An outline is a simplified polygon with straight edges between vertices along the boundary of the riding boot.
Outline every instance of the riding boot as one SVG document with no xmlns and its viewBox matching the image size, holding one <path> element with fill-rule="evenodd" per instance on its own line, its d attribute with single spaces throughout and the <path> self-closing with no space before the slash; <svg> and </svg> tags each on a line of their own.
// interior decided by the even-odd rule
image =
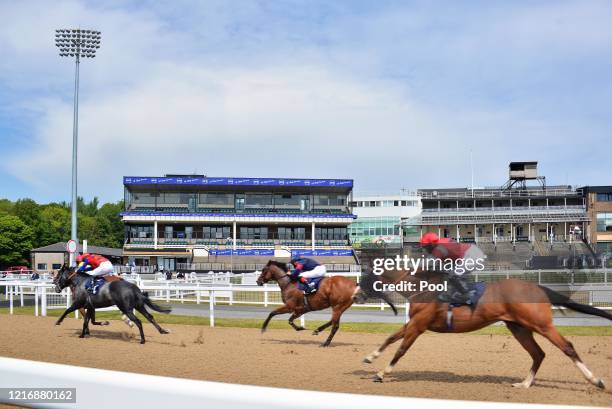
<svg viewBox="0 0 612 409">
<path fill-rule="evenodd" d="M 456 291 L 452 293 L 451 297 L 454 301 L 467 304 L 471 304 L 471 298 L 473 291 L 469 289 L 468 284 L 463 277 L 455 274 L 449 274 L 449 281 Z"/>
</svg>

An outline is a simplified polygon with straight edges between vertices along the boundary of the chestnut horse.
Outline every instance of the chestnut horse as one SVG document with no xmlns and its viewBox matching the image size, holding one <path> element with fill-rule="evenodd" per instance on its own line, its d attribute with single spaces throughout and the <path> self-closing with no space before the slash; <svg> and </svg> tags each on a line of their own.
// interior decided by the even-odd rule
<svg viewBox="0 0 612 409">
<path fill-rule="evenodd" d="M 308 296 L 307 305 L 305 305 L 303 292 L 298 288 L 297 283 L 291 281 L 288 275 L 289 269 L 285 263 L 269 260 L 257 280 L 257 284 L 261 286 L 274 279 L 281 289 L 281 295 L 284 305 L 271 312 L 263 324 L 261 331 L 264 333 L 272 317 L 281 314 L 292 313 L 288 321 L 291 326 L 298 332 L 306 329 L 295 324 L 293 320 L 310 311 L 316 311 L 332 307 L 332 316 L 330 321 L 322 325 L 313 331 L 313 335 L 317 335 L 322 331 L 331 326 L 331 332 L 327 339 L 321 346 L 325 347 L 329 346 L 335 334 L 339 328 L 340 317 L 353 303 L 353 296 L 359 288 L 358 284 L 352 279 L 341 276 L 327 277 L 322 280 L 316 293 Z M 397 310 L 387 299 L 383 298 L 387 301 L 397 316 Z"/>
<path fill-rule="evenodd" d="M 448 304 L 437 301 L 438 292 L 398 292 L 410 302 L 410 321 L 394 334 L 387 338 L 380 347 L 364 359 L 364 363 L 371 363 L 391 344 L 401 339 L 402 343 L 387 367 L 375 375 L 374 381 L 382 382 L 384 375 L 390 373 L 396 364 L 420 335 L 425 331 L 461 333 L 477 330 L 502 320 L 516 339 L 530 355 L 533 361 L 530 371 L 524 381 L 512 386 L 526 388 L 531 386 L 545 355 L 533 336 L 534 331 L 546 338 L 570 358 L 590 383 L 602 389 L 607 389 L 602 379 L 596 378 L 583 362 L 570 342 L 561 336 L 553 324 L 551 306 L 558 305 L 583 313 L 598 316 L 612 320 L 612 315 L 602 310 L 575 302 L 563 295 L 533 283 L 514 279 L 507 279 L 497 282 L 489 283 L 475 308 L 467 306 L 453 308 L 453 324 L 450 329 L 447 322 Z M 363 276 L 362 281 L 380 280 L 380 284 L 390 284 L 404 282 L 415 283 L 417 289 L 421 280 L 440 283 L 445 279 L 442 274 L 431 272 L 420 272 L 415 274 L 405 271 L 386 271 L 381 276 L 367 275 Z M 377 297 L 369 285 L 363 285 L 353 298 L 356 303 L 364 302 L 367 297 Z"/>
</svg>

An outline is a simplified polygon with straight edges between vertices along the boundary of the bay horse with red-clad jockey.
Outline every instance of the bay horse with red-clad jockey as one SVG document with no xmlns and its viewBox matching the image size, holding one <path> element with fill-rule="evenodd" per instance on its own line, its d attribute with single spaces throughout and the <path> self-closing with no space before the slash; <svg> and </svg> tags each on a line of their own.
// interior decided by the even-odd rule
<svg viewBox="0 0 612 409">
<path fill-rule="evenodd" d="M 353 296 L 359 289 L 359 285 L 351 278 L 340 276 L 326 277 L 321 281 L 317 292 L 306 297 L 298 287 L 297 283 L 291 280 L 287 264 L 272 260 L 268 260 L 256 282 L 260 286 L 272 280 L 277 282 L 281 290 L 283 305 L 270 313 L 264 322 L 261 329 L 264 333 L 272 317 L 282 314 L 292 313 L 288 321 L 291 326 L 298 332 L 306 329 L 293 323 L 295 319 L 308 312 L 321 310 L 332 307 L 332 319 L 314 330 L 312 335 L 317 335 L 322 331 L 331 326 L 331 330 L 329 336 L 321 346 L 325 347 L 329 346 L 334 336 L 338 330 L 341 316 L 353 303 Z M 397 311 L 394 305 L 383 294 L 383 299 L 390 305 L 397 316 Z"/>
<path fill-rule="evenodd" d="M 410 301 L 410 321 L 398 331 L 387 338 L 381 346 L 364 359 L 364 363 L 371 363 L 392 343 L 402 339 L 401 345 L 386 368 L 375 375 L 374 380 L 381 383 L 385 375 L 389 373 L 420 335 L 427 331 L 460 333 L 474 331 L 500 321 L 504 322 L 512 334 L 530 355 L 533 361 L 530 371 L 524 381 L 512 386 L 526 388 L 531 386 L 545 355 L 533 336 L 534 332 L 543 336 L 570 358 L 589 382 L 601 389 L 606 389 L 603 380 L 595 377 L 580 358 L 572 344 L 559 333 L 553 324 L 551 306 L 561 306 L 579 312 L 612 320 L 612 315 L 600 309 L 591 306 L 580 304 L 563 295 L 538 284 L 515 279 L 507 279 L 496 282 L 488 283 L 476 305 L 452 308 L 452 326 L 449 325 L 449 304 L 440 301 L 440 293 L 429 291 L 414 292 L 400 291 L 397 292 Z M 356 303 L 360 303 L 379 294 L 371 288 L 384 288 L 383 284 L 413 283 L 417 289 L 421 280 L 425 280 L 430 283 L 441 283 L 446 280 L 445 273 L 399 270 L 388 270 L 377 276 L 371 272 L 362 275 L 362 285 L 353 298 Z M 377 286 L 372 285 L 374 281 L 379 281 Z"/>
</svg>

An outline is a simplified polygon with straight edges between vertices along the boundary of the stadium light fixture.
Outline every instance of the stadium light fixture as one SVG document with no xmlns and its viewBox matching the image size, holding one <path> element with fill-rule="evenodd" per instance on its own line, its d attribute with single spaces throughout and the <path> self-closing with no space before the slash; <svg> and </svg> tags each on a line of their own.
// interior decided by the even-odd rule
<svg viewBox="0 0 612 409">
<path fill-rule="evenodd" d="M 79 29 L 57 29 L 55 32 L 55 44 L 58 48 L 60 57 L 75 57 L 75 78 L 74 101 L 73 132 L 72 167 L 72 192 L 71 215 L 71 239 L 78 243 L 77 232 L 77 170 L 78 124 L 78 106 L 79 84 L 79 66 L 81 58 L 95 58 L 96 52 L 100 47 L 101 37 L 101 32 L 99 31 L 77 28 Z M 75 266 L 75 254 L 70 252 L 70 266 Z"/>
</svg>

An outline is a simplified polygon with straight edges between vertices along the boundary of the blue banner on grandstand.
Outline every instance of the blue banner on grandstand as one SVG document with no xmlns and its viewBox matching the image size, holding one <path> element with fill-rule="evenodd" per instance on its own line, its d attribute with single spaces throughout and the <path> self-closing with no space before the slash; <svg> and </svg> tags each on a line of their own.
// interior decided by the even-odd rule
<svg viewBox="0 0 612 409">
<path fill-rule="evenodd" d="M 270 249 L 238 249 L 234 250 L 230 249 L 214 249 L 209 251 L 209 255 L 222 256 L 232 256 L 230 255 L 239 256 L 274 256 L 274 250 Z"/>
<path fill-rule="evenodd" d="M 156 212 L 128 211 L 126 212 L 121 212 L 119 216 L 171 216 L 194 217 L 225 217 L 248 218 L 321 218 L 325 219 L 336 218 L 349 218 L 354 219 L 358 216 L 351 214 L 323 214 L 309 213 L 287 214 L 266 213 L 260 214 L 238 213 L 192 213 L 170 212 Z"/>
<path fill-rule="evenodd" d="M 321 256 L 352 256 L 353 254 L 352 250 L 348 249 L 349 250 L 309 250 L 298 249 L 290 251 L 293 258 L 298 256 L 302 257 Z"/>
<path fill-rule="evenodd" d="M 198 185 L 249 186 L 297 186 L 316 187 L 320 186 L 325 187 L 353 187 L 353 180 L 349 179 L 296 179 L 274 178 L 221 178 L 207 177 L 203 178 L 199 177 L 124 177 L 123 180 L 124 185 L 146 185 L 157 184 L 180 185 Z"/>
</svg>

